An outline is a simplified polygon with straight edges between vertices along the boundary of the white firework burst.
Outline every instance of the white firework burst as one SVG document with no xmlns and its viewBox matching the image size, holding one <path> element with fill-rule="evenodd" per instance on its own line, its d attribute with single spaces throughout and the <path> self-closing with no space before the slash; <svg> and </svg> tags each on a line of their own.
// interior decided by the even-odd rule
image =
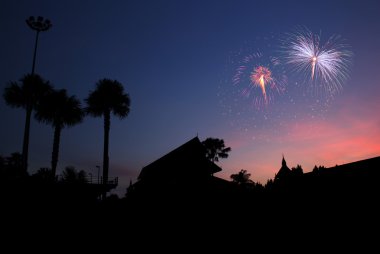
<svg viewBox="0 0 380 254">
<path fill-rule="evenodd" d="M 335 35 L 331 36 L 326 43 L 322 44 L 320 36 L 312 33 L 307 28 L 303 28 L 292 34 L 288 34 L 286 39 L 284 40 L 283 47 L 285 62 L 291 66 L 294 71 L 301 73 L 305 76 L 306 83 L 309 83 L 320 92 L 323 92 L 328 95 L 332 96 L 342 89 L 345 81 L 347 80 L 351 63 L 352 52 L 349 49 L 348 45 L 340 43 L 340 37 Z"/>
</svg>

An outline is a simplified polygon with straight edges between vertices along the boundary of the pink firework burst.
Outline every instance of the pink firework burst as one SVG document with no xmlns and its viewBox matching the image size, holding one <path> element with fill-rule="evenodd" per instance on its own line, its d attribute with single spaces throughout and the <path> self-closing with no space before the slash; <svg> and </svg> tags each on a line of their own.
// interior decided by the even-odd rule
<svg viewBox="0 0 380 254">
<path fill-rule="evenodd" d="M 257 109 L 267 105 L 273 101 L 275 96 L 282 93 L 285 89 L 286 77 L 283 72 L 280 71 L 280 62 L 278 58 L 264 56 L 262 53 L 259 52 L 245 56 L 240 62 L 232 79 L 233 84 L 239 87 L 242 95 L 246 98 L 252 99 L 252 103 Z"/>
<path fill-rule="evenodd" d="M 273 84 L 273 80 L 271 76 L 271 72 L 267 67 L 259 66 L 258 67 L 254 69 L 250 77 L 251 79 L 252 84 L 253 84 L 260 87 L 261 88 L 265 103 L 267 103 L 266 86 L 269 85 Z"/>
</svg>

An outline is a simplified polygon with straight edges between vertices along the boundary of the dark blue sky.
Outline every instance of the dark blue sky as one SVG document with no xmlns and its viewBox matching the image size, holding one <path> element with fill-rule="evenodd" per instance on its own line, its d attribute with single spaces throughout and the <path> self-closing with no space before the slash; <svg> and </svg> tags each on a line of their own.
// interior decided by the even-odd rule
<svg viewBox="0 0 380 254">
<path fill-rule="evenodd" d="M 16 81 L 31 70 L 35 33 L 26 26 L 25 19 L 31 15 L 48 17 L 54 23 L 51 30 L 41 33 L 35 70 L 58 88 L 65 88 L 72 94 L 83 100 L 101 77 L 121 81 L 131 98 L 131 112 L 126 120 L 112 119 L 110 139 L 110 174 L 121 178 L 119 194 L 123 192 L 130 179 L 134 181 L 141 168 L 197 135 L 202 139 L 212 136 L 224 139 L 232 149 L 230 157 L 219 164 L 224 168 L 221 177 L 226 178 L 243 168 L 251 172 L 253 180 L 265 183 L 266 179 L 273 178 L 280 165 L 282 152 L 287 158 L 290 166 L 301 164 L 307 172 L 315 164 L 328 166 L 379 155 L 380 149 L 378 104 L 380 74 L 378 65 L 380 38 L 380 3 L 375 1 L 140 1 L 5 1 L 0 2 L 0 10 L 2 39 L 0 43 L 0 87 L 2 92 L 9 81 Z M 242 48 L 262 48 L 268 46 L 268 41 L 301 25 L 326 38 L 333 34 L 342 35 L 354 54 L 350 76 L 341 93 L 325 108 L 314 114 L 305 100 L 297 100 L 297 96 L 289 92 L 262 111 L 258 111 L 243 101 L 236 104 L 237 97 L 225 93 L 231 91 L 230 71 L 234 69 L 231 56 Z M 103 121 L 87 117 L 83 124 L 63 130 L 58 170 L 70 165 L 96 174 L 96 165 L 102 165 Z M 0 102 L 1 115 L 0 154 L 5 155 L 21 150 L 24 121 L 24 111 L 7 107 L 1 97 Z M 50 165 L 53 132 L 51 127 L 32 121 L 29 162 L 31 172 Z M 294 81 L 287 82 L 287 90 L 294 94 Z M 296 100 L 295 104 L 287 102 L 292 98 Z M 226 107 L 236 111 L 226 113 Z"/>
</svg>

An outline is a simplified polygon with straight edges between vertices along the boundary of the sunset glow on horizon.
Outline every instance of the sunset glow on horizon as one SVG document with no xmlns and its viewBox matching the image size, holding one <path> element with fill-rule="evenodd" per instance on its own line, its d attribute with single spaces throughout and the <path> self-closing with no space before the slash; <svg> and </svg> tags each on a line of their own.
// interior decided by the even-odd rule
<svg viewBox="0 0 380 254">
<path fill-rule="evenodd" d="M 224 170 L 220 174 L 223 178 L 228 179 L 231 174 L 237 172 L 241 169 L 245 169 L 250 172 L 253 180 L 258 181 L 265 184 L 268 179 L 273 179 L 281 166 L 282 155 L 284 155 L 289 167 L 296 167 L 299 163 L 305 172 L 310 172 L 315 166 L 320 166 L 331 167 L 356 161 L 380 156 L 380 119 L 370 117 L 373 111 L 380 112 L 380 104 L 375 104 L 369 111 L 364 105 L 356 107 L 355 110 L 348 110 L 348 104 L 332 112 L 331 119 L 310 119 L 305 121 L 283 125 L 282 134 L 274 136 L 260 135 L 257 131 L 247 132 L 243 136 L 241 132 L 235 132 L 235 134 L 228 137 L 226 143 L 231 146 L 232 150 L 230 158 L 220 162 Z M 345 103 L 358 103 L 357 99 L 353 98 Z M 245 137 L 249 135 L 258 137 L 249 139 Z"/>
</svg>

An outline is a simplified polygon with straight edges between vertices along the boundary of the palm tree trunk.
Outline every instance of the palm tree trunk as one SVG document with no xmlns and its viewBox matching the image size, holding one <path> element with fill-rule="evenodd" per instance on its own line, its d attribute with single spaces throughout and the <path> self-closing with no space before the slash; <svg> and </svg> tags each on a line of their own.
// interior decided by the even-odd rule
<svg viewBox="0 0 380 254">
<path fill-rule="evenodd" d="M 26 111 L 26 117 L 24 131 L 23 147 L 22 154 L 22 166 L 24 171 L 27 172 L 28 164 L 28 150 L 29 142 L 30 124 L 32 112 L 32 106 L 28 105 L 27 104 Z"/>
<path fill-rule="evenodd" d="M 55 126 L 54 134 L 53 147 L 51 163 L 52 171 L 53 178 L 55 179 L 56 174 L 56 170 L 58 161 L 59 149 L 60 139 L 61 127 L 59 126 Z"/>
<path fill-rule="evenodd" d="M 108 181 L 109 161 L 108 151 L 109 149 L 109 142 L 110 122 L 110 112 L 109 110 L 104 112 L 104 141 L 103 160 L 103 186 L 104 184 L 103 201 L 106 197 L 106 195 L 107 189 L 106 191 Z"/>
</svg>

